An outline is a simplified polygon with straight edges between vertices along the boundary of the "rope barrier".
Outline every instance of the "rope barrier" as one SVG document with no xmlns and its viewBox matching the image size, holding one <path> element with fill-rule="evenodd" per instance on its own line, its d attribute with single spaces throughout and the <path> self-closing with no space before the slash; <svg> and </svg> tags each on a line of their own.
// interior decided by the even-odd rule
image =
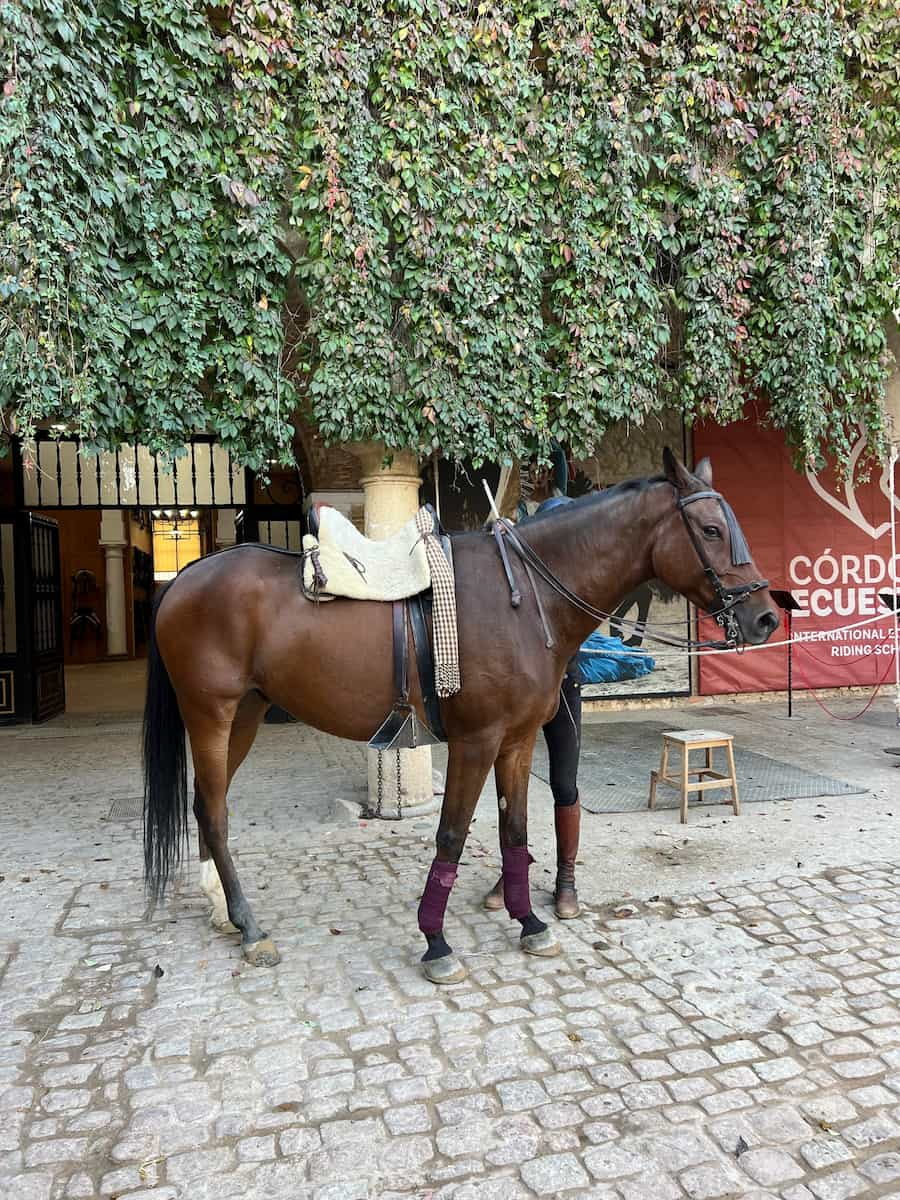
<svg viewBox="0 0 900 1200">
<path fill-rule="evenodd" d="M 889 612 L 871 617 L 830 630 L 822 631 L 828 636 L 814 639 L 802 635 L 774 642 L 770 641 L 757 645 L 746 645 L 725 649 L 711 649 L 697 650 L 674 648 L 669 651 L 651 652 L 637 647 L 615 651 L 607 651 L 611 655 L 625 655 L 630 656 L 643 654 L 656 659 L 674 659 L 686 654 L 693 657 L 728 654 L 744 654 L 756 651 L 770 650 L 793 645 L 809 645 L 814 641 L 839 641 L 838 634 L 893 618 L 894 614 Z"/>
<path fill-rule="evenodd" d="M 879 681 L 875 685 L 871 695 L 865 705 L 855 714 L 848 716 L 839 715 L 830 710 L 818 696 L 795 662 L 794 668 L 803 680 L 807 689 L 819 707 L 828 715 L 834 719 L 842 721 L 852 721 L 858 719 L 866 713 L 874 702 L 893 667 L 893 656 L 891 654 L 884 673 Z"/>
</svg>

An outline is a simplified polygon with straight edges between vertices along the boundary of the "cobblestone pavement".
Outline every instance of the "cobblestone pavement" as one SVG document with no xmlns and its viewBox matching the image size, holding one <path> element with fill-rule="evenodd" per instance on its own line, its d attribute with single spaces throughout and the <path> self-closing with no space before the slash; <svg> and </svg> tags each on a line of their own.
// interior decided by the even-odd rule
<svg viewBox="0 0 900 1200">
<path fill-rule="evenodd" d="M 430 855 L 430 837 L 377 826 L 336 832 L 333 844 L 249 850 L 238 855 L 251 897 L 278 940 L 285 961 L 273 971 L 243 966 L 235 941 L 208 929 L 204 903 L 185 879 L 166 911 L 146 922 L 140 888 L 119 866 L 137 832 L 124 822 L 97 846 L 93 870 L 79 882 L 54 865 L 4 880 L 9 937 L 3 946 L 0 1072 L 4 1167 L 0 1193 L 12 1200 L 114 1196 L 136 1200 L 266 1197 L 302 1200 L 513 1198 L 552 1195 L 651 1200 L 681 1197 L 807 1200 L 900 1196 L 900 983 L 898 869 L 889 865 L 712 891 L 691 898 L 594 909 L 560 929 L 565 953 L 555 961 L 524 958 L 507 919 L 478 909 L 488 851 L 473 838 L 452 907 L 451 938 L 472 972 L 467 982 L 438 993 L 419 976 L 414 957 L 414 900 Z"/>
<path fill-rule="evenodd" d="M 582 869 L 582 897 L 608 899 L 558 929 L 564 953 L 553 960 L 528 959 L 516 947 L 517 926 L 479 906 L 498 865 L 493 830 L 482 816 L 468 842 L 447 925 L 450 940 L 471 971 L 465 983 L 437 991 L 419 974 L 415 908 L 432 850 L 434 818 L 400 825 L 354 823 L 331 797 L 362 764 L 362 752 L 324 739 L 299 767 L 295 751 L 313 745 L 300 727 L 266 729 L 236 794 L 232 841 L 246 891 L 284 956 L 275 970 L 246 967 L 235 939 L 212 932 L 191 862 L 164 909 L 147 914 L 139 873 L 140 821 L 109 819 L 112 802 L 136 796 L 136 729 L 125 722 L 91 732 L 3 734 L 0 978 L 0 1197 L 4 1200 L 503 1200 L 540 1196 L 607 1200 L 900 1198 L 900 864 L 869 860 L 839 839 L 832 848 L 854 866 L 803 869 L 772 878 L 698 887 L 679 897 L 650 893 L 676 888 L 672 870 L 631 871 L 637 898 L 607 888 L 597 846 L 609 824 L 595 819 L 593 872 Z M 844 829 L 870 811 L 857 837 L 899 862 L 889 830 L 893 807 L 883 786 L 880 798 L 841 798 Z M 753 826 L 748 817 L 727 826 L 712 809 L 685 831 L 707 855 L 714 835 L 736 846 Z M 538 912 L 549 905 L 547 849 L 531 872 Z M 315 775 L 320 787 L 313 805 L 294 803 Z M 630 826 L 654 838 L 650 814 L 633 814 Z"/>
</svg>

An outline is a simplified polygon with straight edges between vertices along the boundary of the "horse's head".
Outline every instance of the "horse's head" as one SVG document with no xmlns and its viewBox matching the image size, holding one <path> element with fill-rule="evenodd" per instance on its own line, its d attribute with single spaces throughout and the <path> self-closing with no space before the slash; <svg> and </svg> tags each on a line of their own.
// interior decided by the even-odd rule
<svg viewBox="0 0 900 1200">
<path fill-rule="evenodd" d="M 694 604 L 715 616 L 729 640 L 757 644 L 765 642 L 780 624 L 765 579 L 761 578 L 735 516 L 727 502 L 712 486 L 712 470 L 708 459 L 703 459 L 691 474 L 667 447 L 664 453 L 665 476 L 675 490 L 671 512 L 660 522 L 653 548 L 653 565 L 658 578 L 678 591 Z"/>
</svg>

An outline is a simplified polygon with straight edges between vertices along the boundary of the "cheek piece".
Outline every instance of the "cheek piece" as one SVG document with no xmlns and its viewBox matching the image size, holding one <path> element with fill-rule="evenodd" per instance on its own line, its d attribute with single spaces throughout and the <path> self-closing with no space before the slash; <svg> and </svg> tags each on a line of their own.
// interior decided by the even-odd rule
<svg viewBox="0 0 900 1200">
<path fill-rule="evenodd" d="M 458 868 L 457 864 L 442 862 L 435 859 L 432 863 L 418 910 L 418 924 L 421 932 L 425 934 L 436 934 L 442 932 L 445 912 L 451 890 L 456 879 Z"/>
<path fill-rule="evenodd" d="M 502 849 L 502 864 L 504 899 L 509 916 L 516 919 L 526 918 L 531 912 L 531 907 L 528 874 L 530 863 L 534 861 L 526 847 L 507 847 Z"/>
</svg>

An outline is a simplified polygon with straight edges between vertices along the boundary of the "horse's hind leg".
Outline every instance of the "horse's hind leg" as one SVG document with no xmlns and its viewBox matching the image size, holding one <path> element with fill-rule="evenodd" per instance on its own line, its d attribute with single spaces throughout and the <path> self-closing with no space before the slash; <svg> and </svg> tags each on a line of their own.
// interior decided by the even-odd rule
<svg viewBox="0 0 900 1200">
<path fill-rule="evenodd" d="M 225 894 L 227 913 L 231 923 L 241 932 L 244 956 L 254 965 L 274 965 L 281 960 L 275 945 L 261 929 L 243 893 L 227 844 L 227 820 L 226 797 L 229 775 L 229 749 L 232 720 L 186 715 L 185 721 L 190 737 L 196 778 L 195 797 L 195 812 L 204 841 L 214 863 Z"/>
<path fill-rule="evenodd" d="M 266 699 L 255 691 L 245 696 L 239 705 L 230 731 L 228 754 L 228 788 L 235 774 L 249 752 L 269 703 Z M 200 867 L 200 887 L 211 903 L 210 924 L 218 931 L 228 933 L 240 932 L 229 919 L 225 893 L 200 824 L 199 809 L 202 802 L 195 782 L 194 811 L 198 821 L 198 832 Z M 224 838 L 228 839 L 228 814 L 226 805 Z"/>
<path fill-rule="evenodd" d="M 510 917 L 519 921 L 521 927 L 520 946 L 528 953 L 544 956 L 559 954 L 560 947 L 550 930 L 532 911 L 528 875 L 531 859 L 527 845 L 527 791 L 535 738 L 531 736 L 523 741 L 502 749 L 495 766 L 495 774 L 498 798 L 500 843 L 503 865 L 503 898 Z"/>
</svg>

